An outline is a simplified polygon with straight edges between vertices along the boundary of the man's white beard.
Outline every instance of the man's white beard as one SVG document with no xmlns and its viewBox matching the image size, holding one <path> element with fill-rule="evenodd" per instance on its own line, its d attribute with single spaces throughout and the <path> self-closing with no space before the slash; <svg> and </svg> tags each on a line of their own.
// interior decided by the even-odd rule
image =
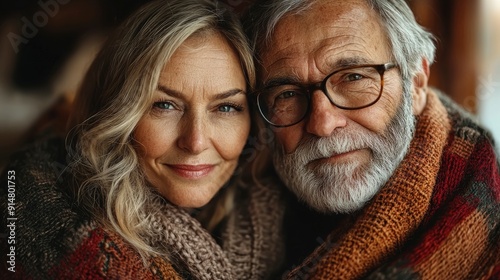
<svg viewBox="0 0 500 280">
<path fill-rule="evenodd" d="M 276 148 L 273 157 L 274 164 L 278 174 L 287 187 L 300 199 L 316 210 L 325 213 L 348 213 L 361 209 L 381 188 L 389 179 L 403 159 L 410 145 L 415 127 L 415 118 L 412 113 L 411 97 L 403 93 L 402 103 L 387 129 L 383 134 L 378 134 L 368 130 L 361 126 L 336 129 L 331 136 L 319 138 L 312 136 L 302 139 L 297 149 L 292 154 L 285 154 L 282 145 L 275 143 Z M 371 161 L 367 164 L 351 162 L 331 164 L 326 163 L 312 167 L 307 165 L 313 160 L 330 157 L 335 154 L 343 153 L 362 148 L 368 148 L 371 153 Z"/>
</svg>

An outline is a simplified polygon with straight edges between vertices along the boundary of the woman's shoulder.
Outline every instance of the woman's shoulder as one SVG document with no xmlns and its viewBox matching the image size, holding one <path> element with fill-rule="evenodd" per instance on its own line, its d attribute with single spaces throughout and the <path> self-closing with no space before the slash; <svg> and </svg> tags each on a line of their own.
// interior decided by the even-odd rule
<svg viewBox="0 0 500 280">
<path fill-rule="evenodd" d="M 13 225 L 9 229 L 6 224 L 1 232 L 12 232 L 13 239 L 11 245 L 15 252 L 16 274 L 21 278 L 25 277 L 37 279 L 72 279 L 76 277 L 85 279 L 104 278 L 133 278 L 142 279 L 169 278 L 177 275 L 168 262 L 162 259 L 153 259 L 151 269 L 145 266 L 140 255 L 136 252 L 117 234 L 103 229 L 79 208 L 75 198 L 67 189 L 73 183 L 66 158 L 67 152 L 62 138 L 48 138 L 28 145 L 12 155 L 9 163 L 3 173 L 9 178 L 9 186 L 0 188 L 0 204 L 4 220 L 10 219 Z"/>
<path fill-rule="evenodd" d="M 0 205 L 4 206 L 1 211 L 5 218 L 12 218 L 17 221 L 16 236 L 24 240 L 21 244 L 26 245 L 26 250 L 31 249 L 38 244 L 44 243 L 58 237 L 76 225 L 83 222 L 84 217 L 78 213 L 74 199 L 65 191 L 63 186 L 69 185 L 69 179 L 62 174 L 66 168 L 64 146 L 61 139 L 52 139 L 45 141 L 37 142 L 14 154 L 11 161 L 4 172 L 5 177 L 9 178 L 9 185 L 5 188 L 0 188 Z"/>
<path fill-rule="evenodd" d="M 61 173 L 66 168 L 64 144 L 63 138 L 51 138 L 37 141 L 25 146 L 13 154 L 3 173 L 3 178 L 9 178 L 8 188 L 0 187 L 0 205 L 2 213 L 4 219 L 12 220 L 12 228 L 2 228 L 2 232 L 9 232 L 14 237 L 11 244 L 16 254 L 16 267 L 19 274 L 34 278 L 46 278 L 47 273 L 62 255 L 65 250 L 63 243 L 66 237 L 78 224 L 82 223 L 83 218 L 75 212 L 74 203 L 68 195 L 62 191 L 60 185 L 66 184 Z"/>
<path fill-rule="evenodd" d="M 57 181 L 68 169 L 67 158 L 67 153 L 65 148 L 64 139 L 57 137 L 51 137 L 49 138 L 45 138 L 26 144 L 11 154 L 6 165 L 3 169 L 3 173 L 7 172 L 16 174 L 16 179 L 19 183 L 32 185 L 38 183 Z"/>
<path fill-rule="evenodd" d="M 145 262 L 137 252 L 116 233 L 99 227 L 94 227 L 90 225 L 86 225 L 79 229 L 75 234 L 75 242 L 70 250 L 55 267 L 51 275 L 58 279 L 73 278 L 76 274 L 86 279 L 104 278 L 117 279 L 181 279 L 172 266 L 165 258 L 153 258 Z"/>
<path fill-rule="evenodd" d="M 36 244 L 29 246 L 16 246 L 16 270 L 14 279 L 77 279 L 181 279 L 176 271 L 168 260 L 164 258 L 157 257 L 144 261 L 141 257 L 119 234 L 101 227 L 94 222 L 91 221 L 77 225 L 73 228 L 66 228 L 66 232 L 60 232 L 51 239 L 36 240 Z M 24 239 L 26 234 L 15 238 Z"/>
</svg>

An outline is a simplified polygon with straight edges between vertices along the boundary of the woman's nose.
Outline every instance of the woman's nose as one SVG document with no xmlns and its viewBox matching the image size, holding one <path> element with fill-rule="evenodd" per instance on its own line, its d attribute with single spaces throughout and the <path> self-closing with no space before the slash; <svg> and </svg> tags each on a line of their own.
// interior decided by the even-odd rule
<svg viewBox="0 0 500 280">
<path fill-rule="evenodd" d="M 181 123 L 181 132 L 178 139 L 178 144 L 179 148 L 189 153 L 194 154 L 198 154 L 202 152 L 208 148 L 209 144 L 209 129 L 207 129 L 205 122 L 201 116 L 189 116 L 185 121 Z"/>
</svg>

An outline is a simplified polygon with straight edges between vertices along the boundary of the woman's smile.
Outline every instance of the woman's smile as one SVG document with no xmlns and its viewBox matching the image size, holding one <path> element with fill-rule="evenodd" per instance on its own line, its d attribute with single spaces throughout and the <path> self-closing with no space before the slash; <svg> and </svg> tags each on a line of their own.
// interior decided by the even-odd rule
<svg viewBox="0 0 500 280">
<path fill-rule="evenodd" d="M 189 179 L 195 179 L 193 180 L 199 179 L 208 175 L 213 171 L 216 166 L 217 165 L 209 164 L 189 165 L 177 164 L 173 165 L 169 164 L 166 164 L 167 167 L 171 169 L 174 173 L 182 177 Z"/>
</svg>

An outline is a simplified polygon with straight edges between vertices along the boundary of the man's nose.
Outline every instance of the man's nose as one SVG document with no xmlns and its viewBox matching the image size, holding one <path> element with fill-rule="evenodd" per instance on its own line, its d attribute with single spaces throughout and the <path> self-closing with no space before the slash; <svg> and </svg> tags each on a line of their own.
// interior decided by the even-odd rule
<svg viewBox="0 0 500 280">
<path fill-rule="evenodd" d="M 318 90 L 313 91 L 311 95 L 310 114 L 307 120 L 306 127 L 306 131 L 311 134 L 315 135 L 319 137 L 327 137 L 331 135 L 336 128 L 343 127 L 347 124 L 347 120 L 342 109 L 339 108 L 332 104 L 328 98 L 322 90 L 316 89 Z"/>
<path fill-rule="evenodd" d="M 207 124 L 203 120 L 202 116 L 187 116 L 185 120 L 181 123 L 181 131 L 177 142 L 179 148 L 191 154 L 198 154 L 202 152 L 208 148 L 210 142 L 208 132 L 209 134 L 209 129 L 207 129 Z"/>
</svg>

